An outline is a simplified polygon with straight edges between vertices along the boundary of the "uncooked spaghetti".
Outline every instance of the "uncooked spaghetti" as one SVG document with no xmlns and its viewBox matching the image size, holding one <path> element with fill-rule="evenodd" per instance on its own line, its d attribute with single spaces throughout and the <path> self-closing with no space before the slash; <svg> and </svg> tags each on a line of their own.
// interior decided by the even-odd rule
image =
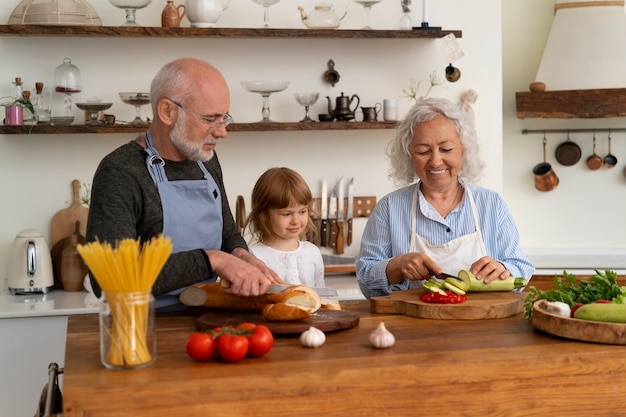
<svg viewBox="0 0 626 417">
<path fill-rule="evenodd" d="M 112 320 L 110 334 L 102 335 L 110 341 L 110 346 L 105 358 L 106 363 L 116 367 L 133 367 L 152 362 L 152 357 L 147 342 L 147 333 L 149 317 L 149 299 L 152 286 L 172 251 L 171 239 L 160 235 L 141 245 L 139 240 L 125 239 L 117 243 L 117 248 L 113 248 L 110 243 L 97 241 L 82 245 L 77 245 L 77 249 L 104 293 L 111 310 L 110 315 Z"/>
</svg>

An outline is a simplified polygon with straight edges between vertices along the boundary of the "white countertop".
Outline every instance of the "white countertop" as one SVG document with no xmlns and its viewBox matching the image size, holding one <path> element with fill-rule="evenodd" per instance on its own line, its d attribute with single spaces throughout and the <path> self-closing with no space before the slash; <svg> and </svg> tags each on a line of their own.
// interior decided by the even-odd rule
<svg viewBox="0 0 626 417">
<path fill-rule="evenodd" d="M 58 289 L 54 289 L 46 294 L 18 295 L 11 295 L 5 288 L 0 294 L 0 319 L 10 318 L 62 316 L 99 313 L 99 310 L 95 296 L 85 291 L 75 292 L 68 292 Z"/>
</svg>

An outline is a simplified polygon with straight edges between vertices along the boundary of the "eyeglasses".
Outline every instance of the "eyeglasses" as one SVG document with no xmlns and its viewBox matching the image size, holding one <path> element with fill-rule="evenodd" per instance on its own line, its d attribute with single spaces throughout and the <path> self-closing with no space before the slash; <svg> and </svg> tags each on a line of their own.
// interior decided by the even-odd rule
<svg viewBox="0 0 626 417">
<path fill-rule="evenodd" d="M 179 103 L 175 101 L 170 99 L 175 105 L 185 112 L 191 115 L 206 126 L 210 130 L 216 129 L 221 125 L 227 126 L 233 122 L 234 118 L 228 113 L 225 114 L 221 122 L 216 122 L 214 118 L 203 117 L 192 111 L 187 109 Z"/>
</svg>

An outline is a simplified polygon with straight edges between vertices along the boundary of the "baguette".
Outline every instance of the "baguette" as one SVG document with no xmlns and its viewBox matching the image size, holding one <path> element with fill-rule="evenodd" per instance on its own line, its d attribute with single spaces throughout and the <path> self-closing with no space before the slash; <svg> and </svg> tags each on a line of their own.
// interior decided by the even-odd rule
<svg viewBox="0 0 626 417">
<path fill-rule="evenodd" d="M 209 284 L 196 284 L 188 287 L 180 294 L 179 299 L 181 303 L 188 306 L 218 308 L 242 310 L 262 311 L 269 304 L 286 303 L 302 307 L 312 313 L 318 310 L 321 306 L 321 300 L 318 293 L 311 288 L 306 286 L 296 285 L 278 294 L 266 294 L 258 296 L 246 297 L 230 294 L 225 292 L 219 283 L 213 283 Z"/>
<path fill-rule="evenodd" d="M 296 305 L 284 303 L 267 304 L 263 309 L 262 312 L 264 318 L 270 321 L 289 321 L 304 320 L 311 317 L 311 312 L 309 309 Z"/>
</svg>

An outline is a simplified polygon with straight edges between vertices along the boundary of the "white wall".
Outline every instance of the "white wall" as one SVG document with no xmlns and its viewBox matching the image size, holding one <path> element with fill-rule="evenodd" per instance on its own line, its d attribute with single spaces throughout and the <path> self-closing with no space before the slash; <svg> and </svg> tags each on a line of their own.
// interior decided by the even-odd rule
<svg viewBox="0 0 626 417">
<path fill-rule="evenodd" d="M 446 64 L 433 40 L 382 39 L 363 40 L 309 39 L 185 39 L 34 37 L 0 36 L 0 96 L 12 94 L 14 77 L 20 77 L 31 90 L 37 80 L 51 86 L 55 69 L 67 56 L 81 69 L 84 91 L 72 97 L 75 102 L 83 102 L 95 96 L 114 105 L 109 111 L 120 120 L 131 120 L 135 110 L 119 100 L 117 92 L 147 90 L 151 79 L 161 65 L 177 57 L 196 56 L 212 62 L 222 70 L 230 84 L 232 96 L 231 112 L 237 121 L 252 122 L 260 119 L 261 97 L 243 90 L 239 81 L 250 79 L 288 79 L 292 84 L 286 91 L 270 96 L 271 117 L 279 121 L 297 121 L 305 114 L 293 97 L 294 92 L 313 90 L 322 93 L 311 114 L 326 112 L 328 95 L 333 100 L 342 93 L 359 95 L 362 105 L 371 105 L 389 97 L 402 97 L 411 80 L 426 79 L 434 69 L 442 79 Z M 333 184 L 343 175 L 355 178 L 355 195 L 374 195 L 379 198 L 395 188 L 386 177 L 388 164 L 383 148 L 394 133 L 391 129 L 370 131 L 347 131 L 232 133 L 218 146 L 231 206 L 238 194 L 244 195 L 248 204 L 251 189 L 258 176 L 268 167 L 280 165 L 293 167 L 301 172 L 317 195 L 322 178 Z M 51 216 L 71 203 L 71 180 L 76 179 L 89 183 L 100 159 L 116 147 L 132 139 L 134 135 L 0 135 L 0 179 L 2 198 L 0 205 L 0 264 L 4 271 L 15 234 L 25 228 L 36 228 L 49 237 Z M 456 101 L 465 90 L 474 89 L 479 94 L 475 110 L 483 146 L 483 156 L 488 165 L 483 185 L 502 190 L 501 161 L 502 144 L 500 2 L 496 0 L 442 0 L 430 3 L 429 21 L 432 26 L 463 30 L 463 37 L 458 40 L 466 56 L 454 63 L 463 71 L 460 81 L 435 88 L 431 95 L 446 96 Z M 224 27 L 262 27 L 263 9 L 249 0 L 234 0 L 217 24 Z M 317 2 L 313 0 L 285 1 L 271 7 L 270 18 L 274 27 L 304 28 L 296 7 L 301 4 L 308 12 Z M 372 8 L 372 27 L 379 29 L 396 29 L 402 9 L 396 0 L 384 0 Z M 340 12 L 347 6 L 348 13 L 342 22 L 342 28 L 357 29 L 364 25 L 364 14 L 361 6 L 349 0 L 334 0 Z M 115 8 L 106 0 L 90 0 L 106 25 L 120 25 L 124 20 L 124 11 Z M 137 11 L 137 21 L 144 26 L 158 26 L 165 1 L 154 1 L 147 8 Z M 320 81 L 329 59 L 333 59 L 342 78 L 334 88 Z M 345 255 L 356 255 L 365 219 L 356 219 L 355 224 L 355 241 Z M 7 18 L 19 1 L 0 1 L 0 21 Z M 414 1 L 412 16 L 417 26 L 421 20 L 421 2 Z M 62 95 L 55 93 L 54 109 L 58 115 L 62 109 Z M 411 104 L 409 100 L 400 98 L 400 113 L 404 114 Z M 82 118 L 81 110 L 75 109 L 76 120 Z"/>
<path fill-rule="evenodd" d="M 512 210 L 521 232 L 523 246 L 530 251 L 544 252 L 557 249 L 577 253 L 600 256 L 609 253 L 619 253 L 618 259 L 596 261 L 594 266 L 599 268 L 623 266 L 626 260 L 623 254 L 626 243 L 624 207 L 626 203 L 626 181 L 622 173 L 626 159 L 626 132 L 612 132 L 612 153 L 618 157 L 618 165 L 612 169 L 603 168 L 593 172 L 585 166 L 585 159 L 593 153 L 592 133 L 570 133 L 570 138 L 582 147 L 582 158 L 578 164 L 568 167 L 560 165 L 554 157 L 555 148 L 566 139 L 567 134 L 548 134 L 548 161 L 560 178 L 559 188 L 547 193 L 541 193 L 534 189 L 532 167 L 543 160 L 542 134 L 521 134 L 522 129 L 614 128 L 626 126 L 626 118 L 594 119 L 517 119 L 515 112 L 515 91 L 528 91 L 528 86 L 535 78 L 554 14 L 554 0 L 506 0 L 502 2 L 503 22 L 503 55 L 504 195 Z M 606 133 L 597 133 L 597 151 L 602 157 L 608 153 Z"/>
</svg>

